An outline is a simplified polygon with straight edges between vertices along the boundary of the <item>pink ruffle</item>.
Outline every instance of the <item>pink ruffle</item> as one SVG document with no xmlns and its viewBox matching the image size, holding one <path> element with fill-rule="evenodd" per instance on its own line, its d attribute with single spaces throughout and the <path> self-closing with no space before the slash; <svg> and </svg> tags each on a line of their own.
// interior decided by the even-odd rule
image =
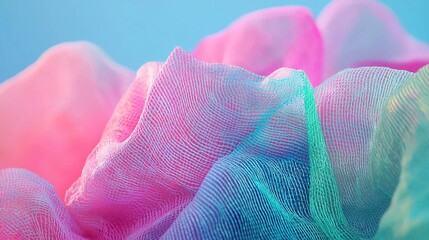
<svg viewBox="0 0 429 240">
<path fill-rule="evenodd" d="M 0 169 L 13 167 L 24 168 L 28 169 L 49 181 L 55 188 L 58 194 L 63 197 L 67 188 L 79 177 L 87 156 L 99 140 L 105 126 L 113 111 L 116 104 L 132 80 L 134 73 L 114 63 L 97 48 L 89 43 L 66 43 L 54 47 L 46 51 L 37 62 L 15 77 L 0 85 L 0 111 L 1 115 L 0 134 Z"/>
</svg>

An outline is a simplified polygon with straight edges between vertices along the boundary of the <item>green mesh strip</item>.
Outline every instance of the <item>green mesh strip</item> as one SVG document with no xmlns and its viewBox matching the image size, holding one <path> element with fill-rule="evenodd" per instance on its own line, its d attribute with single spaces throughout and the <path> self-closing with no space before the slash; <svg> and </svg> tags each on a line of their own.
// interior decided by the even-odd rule
<svg viewBox="0 0 429 240">
<path fill-rule="evenodd" d="M 304 89 L 305 93 L 304 102 L 306 114 L 310 162 L 310 211 L 313 218 L 319 225 L 324 233 L 331 239 L 358 239 L 357 235 L 349 226 L 343 214 L 336 182 L 331 167 L 316 108 L 313 89 L 307 80 Z"/>
</svg>

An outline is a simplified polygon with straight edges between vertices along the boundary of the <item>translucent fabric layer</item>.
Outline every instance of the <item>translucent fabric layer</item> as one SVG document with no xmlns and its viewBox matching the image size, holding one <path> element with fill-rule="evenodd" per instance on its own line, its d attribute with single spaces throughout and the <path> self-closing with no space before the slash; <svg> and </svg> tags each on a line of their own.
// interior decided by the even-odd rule
<svg viewBox="0 0 429 240">
<path fill-rule="evenodd" d="M 393 195 L 391 203 L 380 223 L 376 238 L 381 239 L 425 239 L 429 233 L 429 211 L 428 204 L 429 194 L 427 186 L 429 146 L 429 65 L 423 68 L 391 96 L 382 113 L 377 134 L 379 140 L 371 152 L 374 169 L 372 175 L 379 189 L 387 195 Z"/>
<path fill-rule="evenodd" d="M 26 170 L 18 169 L 5 169 L 0 171 L 0 239 L 35 239 L 81 239 L 82 232 L 77 223 L 70 214 L 63 202 L 56 194 L 51 184 L 34 174 Z"/>
<path fill-rule="evenodd" d="M 340 71 L 348 67 L 375 66 L 382 66 L 415 72 L 420 68 L 429 63 L 429 45 L 415 39 L 404 30 L 394 14 L 385 5 L 373 0 L 337 0 L 331 2 L 321 13 L 317 20 L 317 25 L 322 35 L 324 44 L 324 71 L 323 78 L 327 78 Z"/>
<path fill-rule="evenodd" d="M 224 65 L 211 65 L 196 60 L 177 48 L 160 69 L 156 71 L 157 65 L 144 66 L 140 72 L 159 71 L 156 75 L 142 74 L 135 87 L 150 83 L 151 87 L 146 95 L 132 95 L 137 92 L 131 87 L 126 96 L 132 99 L 140 99 L 142 107 L 138 109 L 119 105 L 119 113 L 129 117 L 137 113 L 138 118 L 131 117 L 130 121 L 115 113 L 112 119 L 119 118 L 125 119 L 109 126 L 115 129 L 122 129 L 106 135 L 88 158 L 81 177 L 70 189 L 66 197 L 66 202 L 74 216 L 80 219 L 80 223 L 91 236 L 106 236 L 137 235 L 149 237 L 159 236 L 165 232 L 194 197 L 212 166 L 220 159 L 231 154 L 270 120 L 271 116 L 288 101 L 291 94 L 302 95 L 304 85 L 309 83 L 302 72 L 285 69 L 281 69 L 266 77 L 257 76 L 243 69 Z M 294 152 L 293 143 L 305 152 L 306 146 L 299 141 L 306 136 L 296 131 L 296 142 L 284 140 L 284 145 L 291 144 L 290 151 Z M 302 100 L 293 104 L 297 112 L 290 111 L 292 115 L 303 114 Z M 301 119 L 295 115 L 293 123 L 305 129 L 305 125 L 294 122 Z M 137 105 L 137 100 L 126 101 Z M 127 133 L 118 138 L 118 132 Z M 255 141 L 248 140 L 250 145 Z"/>
<path fill-rule="evenodd" d="M 282 67 L 286 67 L 304 70 L 311 80 L 313 85 L 317 85 L 322 81 L 323 51 L 323 44 L 320 33 L 310 12 L 306 8 L 300 7 L 279 7 L 258 11 L 248 14 L 239 19 L 226 29 L 216 34 L 209 36 L 202 40 L 193 52 L 193 56 L 208 62 L 214 62 L 223 63 L 240 66 L 258 74 L 267 75 Z"/>
<path fill-rule="evenodd" d="M 13 167 L 24 168 L 30 170 L 49 181 L 55 188 L 58 194 L 63 198 L 67 188 L 79 177 L 87 156 L 99 141 L 104 128 L 114 109 L 116 104 L 131 82 L 134 76 L 132 72 L 114 63 L 97 48 L 91 44 L 82 42 L 60 44 L 46 51 L 35 63 L 19 74 L 0 85 L 0 169 Z"/>
<path fill-rule="evenodd" d="M 312 85 L 316 87 L 326 79 L 346 68 L 368 66 L 381 66 L 414 72 L 429 63 L 429 45 L 415 39 L 403 29 L 393 13 L 385 5 L 373 0 L 335 0 L 328 5 L 315 20 L 307 9 L 300 7 L 279 7 L 257 11 L 243 16 L 224 30 L 204 38 L 197 46 L 192 54 L 196 57 L 205 61 L 230 64 L 240 66 L 258 74 L 267 75 L 281 67 L 287 67 L 304 70 L 309 78 Z"/>
<path fill-rule="evenodd" d="M 193 58 L 181 49 L 176 49 L 164 63 L 147 63 L 139 70 L 136 78 L 117 105 L 100 141 L 88 157 L 80 177 L 67 191 L 64 204 L 47 181 L 26 170 L 8 169 L 0 171 L 0 235 L 16 239 L 216 239 L 222 238 L 245 239 L 251 238 L 274 239 L 315 239 L 406 238 L 425 233 L 426 226 L 426 199 L 422 180 L 425 173 L 429 101 L 426 93 L 429 87 L 428 66 L 416 74 L 409 72 L 377 67 L 343 70 L 314 90 L 303 71 L 281 68 L 265 78 L 238 67 L 206 63 Z"/>
<path fill-rule="evenodd" d="M 372 180 L 368 179 L 372 170 L 370 152 L 374 143 L 378 141 L 375 137 L 375 131 L 378 127 L 382 107 L 386 104 L 393 92 L 402 86 L 411 77 L 413 73 L 385 68 L 372 67 L 344 70 L 327 80 L 315 90 L 315 97 L 324 138 L 333 174 L 336 181 L 343 212 L 348 224 L 362 237 L 368 237 L 373 235 L 377 229 L 377 223 L 389 204 L 391 198 L 384 198 L 377 189 L 372 188 Z M 331 194 L 330 191 L 321 191 L 320 194 Z M 321 197 L 317 196 L 318 201 L 323 201 Z M 326 181 L 326 179 L 319 179 L 316 181 Z M 320 178 L 324 176 L 316 173 Z"/>
</svg>

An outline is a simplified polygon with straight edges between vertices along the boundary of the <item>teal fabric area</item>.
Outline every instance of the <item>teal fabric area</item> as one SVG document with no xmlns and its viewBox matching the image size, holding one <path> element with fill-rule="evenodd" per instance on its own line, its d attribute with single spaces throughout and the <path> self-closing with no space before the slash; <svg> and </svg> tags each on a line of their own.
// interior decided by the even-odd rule
<svg viewBox="0 0 429 240">
<path fill-rule="evenodd" d="M 342 70 L 314 89 L 303 71 L 281 68 L 267 77 L 259 76 L 239 67 L 201 62 L 177 47 L 160 68 L 153 80 L 146 74 L 136 81 L 151 81 L 149 94 L 141 94 L 141 84 L 132 85 L 125 102 L 135 106 L 130 108 L 119 107 L 115 120 L 87 160 L 80 177 L 67 192 L 64 205 L 49 182 L 27 170 L 7 169 L 0 171 L 0 235 L 8 239 L 84 239 L 359 239 L 424 239 L 429 235 L 428 192 L 427 188 L 429 136 L 429 65 L 414 73 L 382 67 L 366 67 Z"/>
</svg>

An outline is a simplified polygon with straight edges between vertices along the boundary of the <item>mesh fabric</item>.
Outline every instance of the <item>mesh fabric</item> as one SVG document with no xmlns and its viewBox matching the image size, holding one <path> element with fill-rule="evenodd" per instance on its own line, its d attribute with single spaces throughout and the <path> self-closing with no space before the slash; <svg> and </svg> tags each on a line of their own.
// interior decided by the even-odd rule
<svg viewBox="0 0 429 240">
<path fill-rule="evenodd" d="M 377 131 L 378 140 L 371 152 L 373 170 L 372 175 L 380 192 L 393 197 L 389 207 L 381 220 L 379 228 L 375 237 L 379 239 L 425 239 L 429 233 L 428 225 L 429 221 L 428 215 L 429 211 L 428 205 L 429 193 L 427 187 L 428 165 L 429 147 L 429 65 L 420 70 L 405 84 L 393 94 L 384 108 Z"/>
<path fill-rule="evenodd" d="M 106 124 L 114 110 L 117 103 L 131 82 L 134 76 L 132 72 L 118 65 L 108 58 L 102 51 L 92 44 L 83 42 L 62 43 L 48 50 L 32 65 L 16 76 L 0 84 L 0 169 L 11 168 L 25 168 L 39 175 L 53 184 L 57 193 L 63 198 L 67 189 L 79 177 L 88 155 L 97 144 L 102 134 Z"/>
<path fill-rule="evenodd" d="M 343 70 L 314 90 L 303 72 L 285 68 L 277 70 L 267 77 L 260 76 L 238 67 L 206 63 L 195 59 L 180 49 L 176 49 L 165 63 L 151 63 L 144 65 L 116 108 L 99 143 L 89 156 L 79 179 L 68 189 L 64 206 L 48 182 L 25 170 L 9 169 L 0 172 L 0 236 L 21 239 L 226 239 L 314 239 L 405 238 L 425 233 L 426 217 L 418 211 L 426 209 L 423 177 L 427 157 L 428 99 L 425 95 L 428 89 L 428 66 L 416 74 L 385 68 L 364 68 Z"/>
<path fill-rule="evenodd" d="M 299 156 L 305 156 L 305 127 L 299 115 L 305 116 L 302 98 L 304 85 L 309 83 L 303 72 L 285 69 L 274 72 L 268 77 L 261 77 L 239 68 L 207 64 L 196 60 L 177 48 L 157 73 L 146 99 L 140 95 L 142 109 L 137 122 L 135 117 L 127 118 L 117 122 L 118 126 L 110 126 L 116 129 L 129 129 L 112 132 L 130 133 L 119 138 L 117 134 L 108 134 L 95 149 L 89 157 L 80 179 L 72 186 L 67 195 L 66 201 L 71 211 L 80 221 L 90 235 L 104 237 L 135 234 L 151 237 L 159 236 L 166 231 L 192 199 L 215 162 L 233 153 L 245 139 L 249 139 L 247 145 L 256 145 L 255 141 L 260 142 L 262 137 L 266 139 L 276 130 L 276 125 L 288 129 L 294 134 L 289 138 L 282 139 L 284 147 L 288 147 L 290 152 L 297 155 L 295 161 L 301 161 L 305 173 L 305 158 L 301 160 Z M 273 121 L 273 127 L 266 132 L 252 138 L 252 133 L 264 126 L 274 113 L 288 102 L 292 118 L 288 121 L 300 127 L 300 131 L 295 130 L 279 117 Z M 256 152 L 275 148 L 269 144 L 265 148 L 250 150 Z M 294 102 L 290 96 L 294 96 L 301 101 Z M 136 96 L 130 95 L 132 106 Z M 119 105 L 122 113 L 131 116 Z M 310 85 L 306 85 L 306 91 L 312 91 Z M 137 81 L 152 82 L 143 78 Z M 113 119 L 118 118 L 115 112 Z M 292 205 L 297 203 L 291 199 Z"/>
<path fill-rule="evenodd" d="M 315 97 L 317 104 L 317 108 L 330 163 L 329 170 L 334 174 L 321 175 L 316 172 L 314 176 L 318 177 L 317 181 L 327 182 L 329 177 L 335 177 L 335 188 L 337 188 L 344 216 L 349 224 L 360 237 L 370 237 L 375 233 L 378 221 L 390 202 L 390 198 L 382 198 L 377 190 L 372 188 L 372 182 L 369 178 L 371 169 L 369 154 L 373 143 L 379 140 L 374 138 L 374 133 L 377 128 L 382 108 L 386 103 L 393 92 L 400 87 L 411 77 L 412 73 L 385 68 L 372 67 L 344 70 L 327 80 L 315 90 Z M 322 206 L 328 199 L 320 198 L 325 194 L 331 195 L 334 189 L 325 189 L 319 191 L 315 198 Z M 339 206 L 336 202 L 332 207 Z M 319 158 L 316 164 L 321 164 Z M 321 215 L 322 219 L 326 216 Z"/>
</svg>

